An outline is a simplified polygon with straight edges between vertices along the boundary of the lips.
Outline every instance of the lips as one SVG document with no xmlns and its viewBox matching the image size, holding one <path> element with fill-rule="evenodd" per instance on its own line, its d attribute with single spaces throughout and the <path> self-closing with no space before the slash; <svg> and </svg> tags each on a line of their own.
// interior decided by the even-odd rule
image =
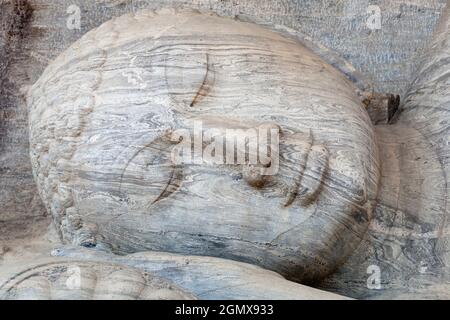
<svg viewBox="0 0 450 320">
<path fill-rule="evenodd" d="M 281 151 L 280 176 L 279 178 L 286 187 L 286 199 L 284 203 L 284 208 L 293 204 L 295 200 L 299 200 L 301 205 L 306 206 L 313 202 L 320 193 L 324 178 L 328 169 L 328 162 L 329 154 L 327 148 L 322 145 L 313 145 L 313 138 L 311 132 L 307 134 L 296 133 L 282 139 Z"/>
<path fill-rule="evenodd" d="M 308 158 L 306 168 L 301 179 L 297 197 L 300 199 L 301 205 L 305 206 L 308 205 L 316 200 L 322 188 L 324 179 L 327 173 L 328 169 L 328 165 L 329 153 L 326 147 L 322 145 L 315 145 L 311 147 Z"/>
</svg>

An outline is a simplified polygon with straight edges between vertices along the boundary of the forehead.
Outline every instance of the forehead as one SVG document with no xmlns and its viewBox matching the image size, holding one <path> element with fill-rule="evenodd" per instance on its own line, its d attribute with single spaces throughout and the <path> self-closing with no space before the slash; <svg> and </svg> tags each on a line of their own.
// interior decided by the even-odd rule
<svg viewBox="0 0 450 320">
<path fill-rule="evenodd" d="M 208 98 L 214 99 L 211 105 L 203 103 L 204 109 L 217 109 L 228 113 L 237 109 L 241 114 L 246 106 L 259 105 L 261 112 L 267 106 L 276 112 L 277 108 L 292 110 L 294 112 L 308 108 L 312 110 L 323 102 L 331 103 L 344 100 L 354 100 L 354 88 L 341 74 L 296 41 L 256 25 L 210 15 L 189 13 L 170 14 L 146 12 L 136 15 L 127 15 L 106 23 L 94 31 L 89 33 L 57 59 L 69 70 L 58 70 L 68 72 L 77 71 L 78 64 L 71 62 L 89 58 L 93 68 L 99 63 L 103 70 L 102 78 L 112 91 L 122 95 L 124 90 L 137 95 L 145 87 L 145 94 L 148 98 L 152 93 L 160 99 L 165 92 L 174 97 L 177 102 L 191 103 L 208 70 L 208 82 L 215 82 Z M 356 108 L 350 104 L 343 112 L 351 117 Z M 51 66 L 47 72 L 57 71 Z M 54 65 L 61 66 L 57 60 Z M 234 108 L 237 104 L 242 108 Z"/>
<path fill-rule="evenodd" d="M 244 120 L 278 121 L 287 126 L 319 126 L 326 120 L 341 122 L 346 121 L 367 125 L 369 121 L 356 96 L 354 87 L 331 66 L 297 42 L 256 26 L 221 18 L 205 16 L 201 22 L 195 19 L 184 24 L 172 22 L 169 14 L 167 21 L 158 16 L 153 19 L 144 35 L 142 31 L 134 33 L 127 28 L 120 33 L 113 47 L 89 52 L 91 62 L 102 61 L 102 82 L 95 92 L 110 109 L 124 104 L 125 92 L 127 104 L 138 104 L 141 111 L 144 103 L 148 110 L 158 112 L 164 108 L 187 116 L 222 116 Z M 83 48 L 96 40 L 87 38 L 84 44 L 77 46 Z M 104 50 L 108 52 L 107 57 L 103 62 Z M 69 64 L 69 68 L 76 68 L 76 65 Z"/>
<path fill-rule="evenodd" d="M 107 114 L 113 109 L 129 108 L 127 120 L 132 117 L 141 124 L 146 122 L 151 129 L 177 127 L 177 122 L 189 118 L 203 119 L 220 118 L 231 127 L 235 123 L 275 122 L 284 129 L 305 132 L 312 129 L 316 141 L 327 144 L 331 148 L 345 149 L 349 151 L 367 149 L 366 160 L 370 157 L 370 150 L 373 146 L 371 123 L 356 94 L 355 88 L 332 67 L 300 44 L 274 33 L 265 32 L 256 36 L 231 32 L 218 37 L 214 30 L 209 30 L 201 37 L 193 31 L 185 30 L 183 35 L 176 34 L 176 29 L 154 39 L 150 37 L 126 43 L 109 52 L 107 61 L 103 64 L 102 82 L 95 92 L 107 106 L 104 110 Z M 129 126 L 132 131 L 136 126 Z M 105 116 L 101 111 L 99 117 Z"/>
</svg>

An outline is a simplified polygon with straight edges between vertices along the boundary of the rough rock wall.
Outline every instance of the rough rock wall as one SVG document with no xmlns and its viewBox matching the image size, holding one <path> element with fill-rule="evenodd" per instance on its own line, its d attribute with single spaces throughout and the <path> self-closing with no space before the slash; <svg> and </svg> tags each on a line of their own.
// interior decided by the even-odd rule
<svg viewBox="0 0 450 320">
<path fill-rule="evenodd" d="M 450 240 L 448 201 L 449 197 L 448 180 L 450 173 L 449 97 L 450 17 L 450 1 L 435 34 L 421 58 L 420 67 L 412 82 L 401 107 L 391 126 L 376 126 L 382 166 L 382 174 L 377 208 L 365 240 L 349 261 L 321 285 L 324 289 L 341 291 L 344 287 L 345 293 L 353 297 L 364 298 L 382 297 L 386 298 L 447 299 L 450 291 Z M 366 285 L 370 272 L 369 266 L 376 268 L 381 282 L 377 290 L 370 290 Z"/>
<path fill-rule="evenodd" d="M 27 123 L 27 111 L 20 97 L 20 87 L 30 81 L 25 68 L 16 67 L 25 65 L 28 59 L 24 40 L 36 34 L 31 32 L 30 25 L 32 18 L 32 10 L 30 4 L 26 1 L 3 2 L 0 5 L 0 21 L 1 25 L 0 34 L 0 186 L 0 259 L 2 252 L 9 250 L 3 244 L 8 240 L 25 237 L 43 227 L 48 222 L 31 174 L 31 165 L 29 159 L 29 149 Z"/>
<path fill-rule="evenodd" d="M 104 0 L 100 1 L 78 0 L 68 2 L 63 0 L 2 0 L 0 4 L 0 20 L 2 24 L 0 32 L 0 238 L 0 256 L 5 249 L 1 248 L 8 239 L 33 235 L 40 232 L 42 226 L 49 222 L 36 190 L 31 174 L 28 153 L 27 111 L 20 92 L 21 87 L 30 85 L 39 77 L 46 65 L 84 33 L 112 17 L 140 8 L 158 9 L 163 6 L 181 6 L 209 8 L 223 15 L 238 15 L 284 25 L 298 30 L 339 53 L 356 67 L 374 80 L 378 91 L 404 93 L 417 64 L 415 57 L 425 45 L 430 36 L 446 0 L 371 1 L 365 0 L 336 1 L 332 0 L 274 1 L 249 0 L 245 1 L 227 0 L 157 0 L 153 1 L 135 0 Z M 382 20 L 381 30 L 370 30 L 365 23 L 369 16 L 366 11 L 369 4 L 380 5 Z M 67 22 L 72 13 L 67 13 L 70 3 L 80 7 L 81 29 L 71 29 L 67 27 Z"/>
<path fill-rule="evenodd" d="M 266 23 L 283 25 L 299 31 L 325 46 L 337 52 L 374 81 L 376 91 L 403 94 L 407 88 L 417 66 L 416 58 L 430 37 L 446 0 L 408 0 L 404 1 L 380 0 L 373 1 L 365 0 L 302 0 L 298 1 L 286 0 L 273 1 L 269 0 L 104 0 L 93 1 L 77 0 L 68 2 L 63 0 L 28 0 L 35 12 L 33 27 L 43 32 L 41 40 L 46 40 L 32 50 L 35 59 L 39 61 L 39 50 L 44 57 L 48 57 L 48 48 L 52 48 L 50 58 L 58 54 L 76 38 L 114 16 L 144 8 L 157 9 L 164 7 L 185 7 L 209 9 L 225 16 L 237 16 Z M 67 17 L 76 12 L 70 10 L 71 5 L 79 6 L 81 20 L 80 29 L 67 30 Z M 380 25 L 371 22 L 371 12 L 367 13 L 369 6 L 378 6 L 380 10 Z"/>
</svg>

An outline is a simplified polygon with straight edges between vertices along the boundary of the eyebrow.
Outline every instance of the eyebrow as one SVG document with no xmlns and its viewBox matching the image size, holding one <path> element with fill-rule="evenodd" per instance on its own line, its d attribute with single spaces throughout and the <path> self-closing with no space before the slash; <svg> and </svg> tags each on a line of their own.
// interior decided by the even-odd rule
<svg viewBox="0 0 450 320">
<path fill-rule="evenodd" d="M 206 69 L 203 81 L 192 101 L 190 104 L 190 107 L 193 107 L 197 102 L 199 98 L 199 97 L 203 97 L 207 96 L 211 89 L 212 85 L 213 85 L 215 80 L 214 74 L 213 72 L 213 77 L 212 82 L 209 78 L 210 70 L 213 68 L 210 64 L 209 54 L 207 52 L 206 54 Z"/>
</svg>

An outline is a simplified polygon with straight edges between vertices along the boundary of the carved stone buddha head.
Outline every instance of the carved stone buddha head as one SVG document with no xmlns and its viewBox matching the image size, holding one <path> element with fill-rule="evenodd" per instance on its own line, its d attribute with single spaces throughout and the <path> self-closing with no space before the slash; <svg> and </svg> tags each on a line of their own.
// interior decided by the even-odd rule
<svg viewBox="0 0 450 320">
<path fill-rule="evenodd" d="M 215 256 L 252 263 L 278 272 L 293 280 L 310 281 L 322 278 L 341 264 L 359 243 L 371 218 L 371 206 L 376 197 L 379 174 L 378 151 L 371 122 L 356 93 L 355 87 L 336 70 L 294 39 L 256 25 L 209 14 L 187 11 L 144 11 L 111 20 L 86 34 L 53 62 L 29 91 L 31 158 L 40 193 L 63 239 L 67 242 L 124 253 L 148 250 Z M 182 144 L 184 149 L 181 161 L 174 161 L 174 152 Z M 259 151 L 257 158 L 251 151 Z"/>
</svg>

